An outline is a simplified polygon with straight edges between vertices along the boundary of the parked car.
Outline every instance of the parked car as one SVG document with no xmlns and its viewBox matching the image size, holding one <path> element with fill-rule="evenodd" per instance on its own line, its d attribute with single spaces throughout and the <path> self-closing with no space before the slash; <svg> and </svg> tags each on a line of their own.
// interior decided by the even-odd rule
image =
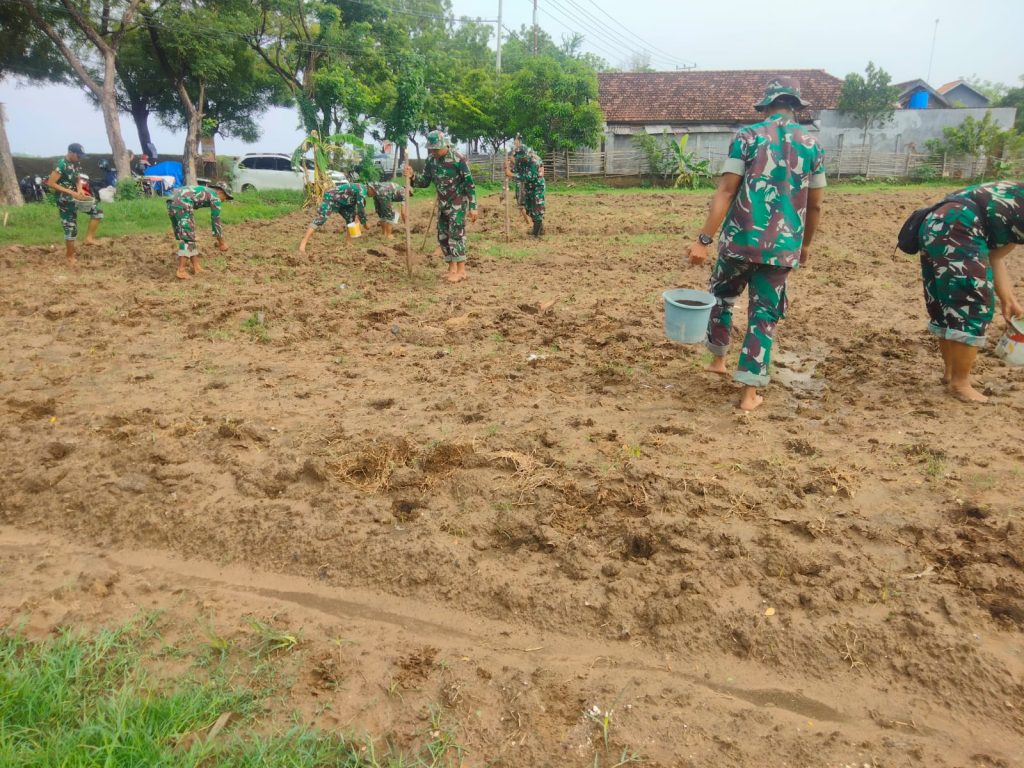
<svg viewBox="0 0 1024 768">
<path fill-rule="evenodd" d="M 236 159 L 233 169 L 233 177 L 232 186 L 233 190 L 248 191 L 262 189 L 304 189 L 305 180 L 301 167 L 293 166 L 290 156 L 276 153 L 250 153 Z M 343 183 L 348 180 L 344 173 L 332 170 L 328 173 L 335 184 Z M 308 158 L 303 158 L 307 169 L 312 173 L 313 161 Z"/>
<path fill-rule="evenodd" d="M 376 152 L 373 157 L 373 162 L 380 172 L 384 178 L 394 175 L 395 154 L 391 153 Z"/>
</svg>

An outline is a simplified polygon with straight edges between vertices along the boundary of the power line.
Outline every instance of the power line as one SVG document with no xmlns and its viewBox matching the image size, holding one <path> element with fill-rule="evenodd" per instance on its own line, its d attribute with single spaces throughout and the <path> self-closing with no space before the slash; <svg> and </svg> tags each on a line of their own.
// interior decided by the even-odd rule
<svg viewBox="0 0 1024 768">
<path fill-rule="evenodd" d="M 624 38 L 621 33 L 626 30 L 610 27 L 607 23 L 598 19 L 575 0 L 558 0 L 565 2 L 578 12 L 593 26 L 601 30 L 606 37 L 610 37 L 620 44 L 636 49 L 638 45 Z M 652 59 L 658 59 L 674 67 L 679 61 L 676 57 L 661 53 L 656 53 L 654 49 L 641 39 L 637 38 L 640 43 L 639 51 L 646 54 Z"/>
<path fill-rule="evenodd" d="M 580 35 L 589 42 L 590 46 L 598 50 L 603 57 L 608 57 L 610 63 L 621 57 L 622 51 L 618 50 L 604 42 L 596 40 L 593 36 L 584 35 L 579 31 L 578 26 L 570 21 L 566 21 L 562 16 L 556 15 L 550 7 L 550 2 L 540 9 L 540 12 L 572 34 Z"/>
<path fill-rule="evenodd" d="M 625 33 L 644 43 L 643 39 L 625 27 L 612 16 L 594 0 L 588 1 L 621 30 Z M 658 51 L 663 54 L 668 54 L 663 50 L 650 45 L 651 51 Z M 678 60 L 683 63 L 692 66 L 696 66 L 695 62 L 683 60 Z M 676 57 L 669 57 L 673 59 Z"/>
</svg>

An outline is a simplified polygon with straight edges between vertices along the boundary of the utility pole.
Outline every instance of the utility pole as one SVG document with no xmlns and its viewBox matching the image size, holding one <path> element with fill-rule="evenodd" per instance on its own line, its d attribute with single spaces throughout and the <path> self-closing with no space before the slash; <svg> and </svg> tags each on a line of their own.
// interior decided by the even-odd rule
<svg viewBox="0 0 1024 768">
<path fill-rule="evenodd" d="M 926 82 L 930 83 L 932 72 L 932 64 L 933 66 L 935 48 L 937 35 L 937 31 L 939 23 L 939 19 L 936 17 L 930 57 L 927 77 Z"/>
<path fill-rule="evenodd" d="M 503 0 L 498 0 L 497 36 L 496 37 L 496 70 L 499 76 L 501 72 L 502 50 L 502 20 Z"/>
<path fill-rule="evenodd" d="M 538 7 L 538 0 L 533 0 L 533 52 L 535 56 L 538 52 L 538 23 L 537 19 Z"/>
</svg>

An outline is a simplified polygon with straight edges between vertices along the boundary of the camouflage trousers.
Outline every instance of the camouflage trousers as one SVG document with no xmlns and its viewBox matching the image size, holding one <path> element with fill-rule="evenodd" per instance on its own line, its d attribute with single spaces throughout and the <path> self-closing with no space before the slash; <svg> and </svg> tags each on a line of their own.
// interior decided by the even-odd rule
<svg viewBox="0 0 1024 768">
<path fill-rule="evenodd" d="M 522 204 L 528 214 L 535 223 L 543 221 L 545 209 L 545 200 L 546 184 L 544 178 L 540 178 L 535 182 L 523 182 Z"/>
<path fill-rule="evenodd" d="M 383 201 L 375 197 L 374 203 L 375 211 L 381 222 L 388 223 L 393 223 L 395 218 L 395 208 L 393 203 L 389 201 Z M 400 200 L 398 205 L 401 205 Z"/>
<path fill-rule="evenodd" d="M 963 247 L 953 247 L 945 236 L 934 236 L 922 227 L 920 259 L 926 309 L 929 317 L 928 330 L 939 338 L 979 347 L 986 346 L 985 332 L 994 317 L 995 303 L 993 275 L 988 255 L 988 247 L 982 236 L 960 241 Z"/>
<path fill-rule="evenodd" d="M 78 215 L 79 211 L 90 214 L 90 219 L 103 220 L 103 212 L 94 201 L 78 201 L 71 199 L 57 201 L 58 211 L 64 232 L 64 241 L 76 241 L 78 232 Z"/>
<path fill-rule="evenodd" d="M 438 207 L 437 220 L 437 231 L 438 241 L 444 255 L 444 262 L 466 262 L 466 230 L 465 223 L 467 206 L 453 206 L 440 202 Z"/>
<path fill-rule="evenodd" d="M 741 257 L 723 254 L 717 259 L 710 281 L 709 289 L 716 299 L 716 304 L 711 313 L 708 326 L 706 346 L 715 356 L 725 356 L 729 346 L 732 324 L 732 311 L 738 297 L 749 287 L 748 326 L 734 380 L 749 386 L 763 386 L 768 383 L 771 352 L 777 323 L 784 318 L 787 305 L 786 284 L 791 268 L 749 262 Z"/>
<path fill-rule="evenodd" d="M 178 243 L 178 256 L 190 258 L 198 253 L 194 215 L 193 209 L 170 198 L 167 202 L 167 208 L 175 239 Z"/>
</svg>

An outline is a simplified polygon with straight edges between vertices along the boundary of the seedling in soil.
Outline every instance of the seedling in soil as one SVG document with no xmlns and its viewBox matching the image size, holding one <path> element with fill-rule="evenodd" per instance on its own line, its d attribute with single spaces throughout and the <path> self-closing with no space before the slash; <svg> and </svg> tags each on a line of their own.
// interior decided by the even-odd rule
<svg viewBox="0 0 1024 768">
<path fill-rule="evenodd" d="M 266 325 L 266 318 L 262 312 L 257 312 L 249 316 L 242 324 L 243 330 L 250 334 L 250 336 L 258 342 L 265 343 L 270 340 L 269 332 Z"/>
<path fill-rule="evenodd" d="M 627 444 L 623 446 L 623 452 L 627 458 L 633 458 L 638 459 L 642 457 L 642 447 L 638 444 Z"/>
<path fill-rule="evenodd" d="M 254 646 L 251 652 L 254 657 L 261 658 L 278 652 L 294 650 L 300 641 L 298 635 L 277 629 L 268 623 L 254 617 L 248 617 L 246 621 L 255 636 Z"/>
<path fill-rule="evenodd" d="M 207 335 L 210 341 L 223 341 L 230 340 L 233 335 L 232 331 L 230 329 L 223 328 L 219 329 L 213 329 L 209 330 Z"/>
</svg>

